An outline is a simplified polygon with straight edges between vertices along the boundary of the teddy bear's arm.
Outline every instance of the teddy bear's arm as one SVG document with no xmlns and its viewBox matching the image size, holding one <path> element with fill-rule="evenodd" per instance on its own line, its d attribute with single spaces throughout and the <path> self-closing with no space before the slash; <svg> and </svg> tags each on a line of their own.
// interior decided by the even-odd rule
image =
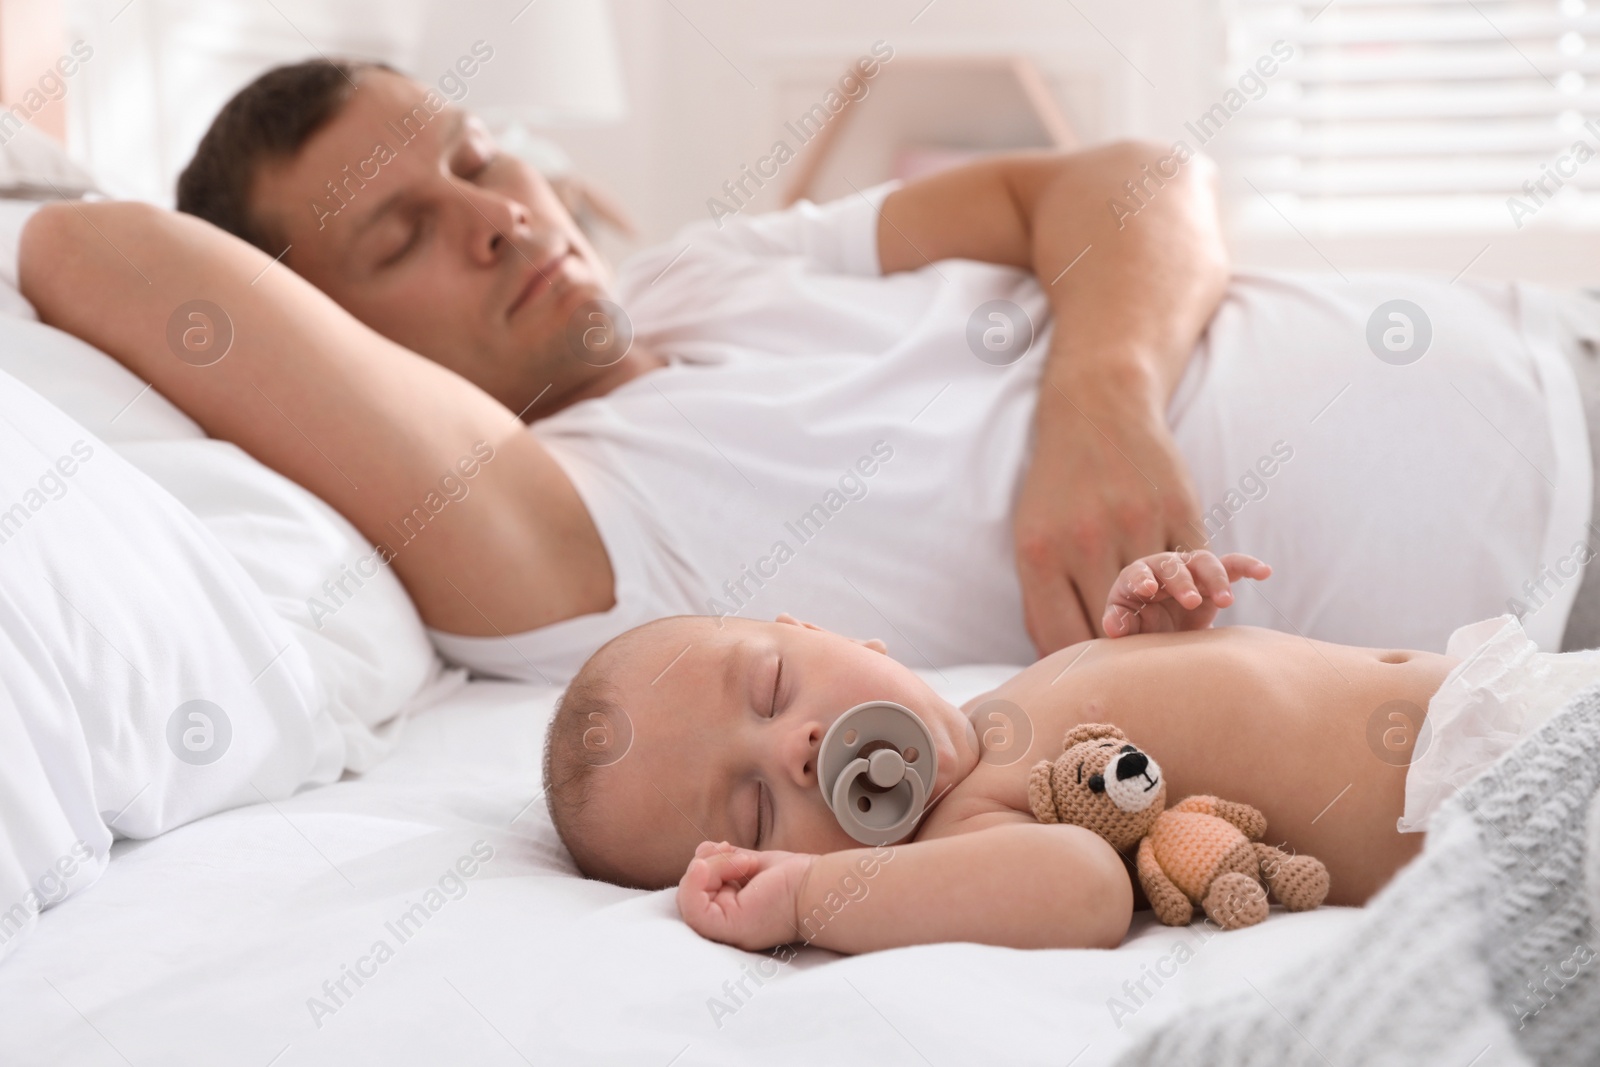
<svg viewBox="0 0 1600 1067">
<path fill-rule="evenodd" d="M 1193 915 L 1193 905 L 1184 893 L 1168 878 L 1156 859 L 1153 846 L 1149 838 L 1140 840 L 1137 856 L 1137 870 L 1141 884 L 1156 916 L 1163 924 L 1171 926 L 1185 926 L 1191 922 Z"/>
<path fill-rule="evenodd" d="M 1173 806 L 1170 810 L 1212 815 L 1222 819 L 1235 826 L 1251 841 L 1260 840 L 1266 829 L 1266 820 L 1263 814 L 1248 804 L 1223 800 L 1213 796 L 1199 795 L 1189 797 Z"/>
</svg>

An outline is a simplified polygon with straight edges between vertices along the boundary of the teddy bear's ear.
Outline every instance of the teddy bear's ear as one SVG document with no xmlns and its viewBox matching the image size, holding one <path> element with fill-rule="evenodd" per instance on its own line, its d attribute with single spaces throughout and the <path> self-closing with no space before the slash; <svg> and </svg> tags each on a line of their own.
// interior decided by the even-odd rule
<svg viewBox="0 0 1600 1067">
<path fill-rule="evenodd" d="M 1051 780 L 1054 764 L 1050 761 L 1040 761 L 1033 768 L 1030 774 L 1028 789 L 1030 806 L 1036 818 L 1042 823 L 1055 823 L 1060 822 L 1054 800 Z"/>
<path fill-rule="evenodd" d="M 1102 738 L 1113 738 L 1126 741 L 1126 736 L 1118 727 L 1109 724 L 1085 723 L 1074 727 L 1067 733 L 1064 742 L 1064 750 L 1069 750 L 1079 743 Z"/>
</svg>

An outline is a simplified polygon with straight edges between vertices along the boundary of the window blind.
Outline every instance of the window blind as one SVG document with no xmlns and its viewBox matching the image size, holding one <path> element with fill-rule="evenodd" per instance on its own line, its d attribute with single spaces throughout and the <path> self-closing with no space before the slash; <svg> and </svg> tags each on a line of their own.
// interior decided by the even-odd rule
<svg viewBox="0 0 1600 1067">
<path fill-rule="evenodd" d="M 1259 99 L 1245 99 L 1223 145 L 1208 149 L 1227 156 L 1242 179 L 1234 202 L 1244 224 L 1281 225 L 1280 213 L 1298 226 L 1326 231 L 1506 229 L 1553 222 L 1600 224 L 1600 0 L 1331 0 L 1230 0 L 1227 48 L 1230 82 L 1281 40 L 1294 49 Z"/>
</svg>

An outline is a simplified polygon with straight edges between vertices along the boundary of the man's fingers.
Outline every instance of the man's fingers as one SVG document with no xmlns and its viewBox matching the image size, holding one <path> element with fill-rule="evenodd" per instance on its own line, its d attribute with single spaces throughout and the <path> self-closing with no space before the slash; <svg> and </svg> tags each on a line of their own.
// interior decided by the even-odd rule
<svg viewBox="0 0 1600 1067">
<path fill-rule="evenodd" d="M 1025 624 L 1040 657 L 1094 636 L 1095 630 L 1086 618 L 1068 574 L 1056 565 L 1026 565 L 1019 568 L 1023 594 Z"/>
<path fill-rule="evenodd" d="M 1202 520 L 1198 497 L 1192 485 L 1184 478 L 1179 502 L 1175 505 L 1178 510 L 1175 515 L 1169 511 L 1167 543 L 1183 550 L 1193 551 L 1206 549 L 1209 544 L 1209 538 Z"/>
<path fill-rule="evenodd" d="M 1119 571 L 1111 569 L 1108 573 L 1091 575 L 1087 583 L 1081 578 L 1075 580 L 1085 617 L 1094 623 L 1092 637 L 1106 636 L 1102 625 L 1103 617 L 1099 607 L 1108 603 L 1117 580 Z"/>
</svg>

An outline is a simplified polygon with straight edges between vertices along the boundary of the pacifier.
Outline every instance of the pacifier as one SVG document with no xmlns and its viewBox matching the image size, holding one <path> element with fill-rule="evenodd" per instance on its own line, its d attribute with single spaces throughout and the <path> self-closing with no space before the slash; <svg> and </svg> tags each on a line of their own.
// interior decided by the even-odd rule
<svg viewBox="0 0 1600 1067">
<path fill-rule="evenodd" d="M 920 718 L 907 707 L 888 701 L 871 701 L 849 709 L 829 728 L 821 743 L 818 758 L 819 785 L 824 799 L 844 830 L 862 844 L 883 845 L 906 836 L 921 817 L 937 775 L 937 756 L 932 735 Z"/>
</svg>

